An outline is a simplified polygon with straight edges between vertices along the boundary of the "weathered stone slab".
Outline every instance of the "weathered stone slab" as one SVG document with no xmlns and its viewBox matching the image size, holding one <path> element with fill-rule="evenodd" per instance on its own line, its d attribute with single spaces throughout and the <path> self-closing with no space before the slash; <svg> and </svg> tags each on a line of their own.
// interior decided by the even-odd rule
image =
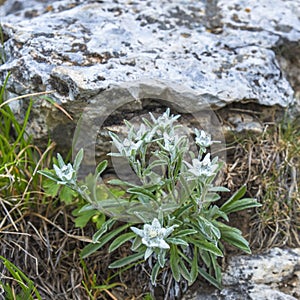
<svg viewBox="0 0 300 300">
<path fill-rule="evenodd" d="M 193 294 L 189 293 L 184 299 L 195 300 L 213 299 L 232 300 L 246 299 L 253 300 L 269 300 L 273 299 L 282 300 L 292 300 L 299 299 L 300 295 L 300 249 L 285 249 L 274 248 L 267 252 L 259 255 L 243 256 L 236 256 L 229 260 L 228 265 L 225 269 L 223 275 L 223 284 L 224 288 L 222 291 L 202 289 Z"/>
<path fill-rule="evenodd" d="M 225 285 L 232 285 L 237 284 L 251 280 L 252 283 L 261 284 L 280 283 L 285 279 L 293 276 L 294 272 L 300 267 L 300 249 L 288 250 L 283 250 L 278 248 L 274 248 L 266 255 L 241 256 L 232 258 L 227 269 L 227 273 L 223 277 L 223 281 Z"/>
<path fill-rule="evenodd" d="M 74 128 L 85 105 L 97 102 L 100 108 L 103 104 L 98 96 L 109 88 L 113 88 L 121 84 L 135 85 L 138 95 L 144 94 L 144 86 L 151 90 L 152 95 L 163 88 L 166 92 L 172 94 L 173 86 L 184 87 L 177 91 L 183 100 L 177 104 L 168 103 L 175 111 L 184 112 L 189 104 L 194 112 L 209 104 L 213 108 L 223 107 L 231 103 L 244 103 L 253 102 L 265 106 L 275 106 L 286 107 L 295 102 L 294 92 L 278 62 L 275 50 L 282 44 L 294 43 L 300 40 L 299 1 L 287 0 L 265 1 L 250 1 L 246 3 L 237 0 L 221 1 L 126 1 L 96 1 L 88 0 L 40 1 L 36 0 L 20 1 L 7 0 L 1 8 L 1 21 L 6 39 L 4 45 L 7 62 L 0 67 L 0 80 L 3 82 L 7 72 L 12 72 L 7 87 L 11 95 L 21 95 L 26 93 L 54 90 L 53 98 L 67 109 L 74 118 L 72 122 L 45 101 L 38 101 L 35 105 L 31 125 L 31 133 L 37 138 L 47 138 L 49 133 L 54 140 L 61 140 L 61 129 L 64 128 L 66 139 L 70 139 Z M 132 105 L 132 111 L 138 111 L 146 105 L 137 103 Z M 165 99 L 155 98 L 160 101 Z"/>
</svg>

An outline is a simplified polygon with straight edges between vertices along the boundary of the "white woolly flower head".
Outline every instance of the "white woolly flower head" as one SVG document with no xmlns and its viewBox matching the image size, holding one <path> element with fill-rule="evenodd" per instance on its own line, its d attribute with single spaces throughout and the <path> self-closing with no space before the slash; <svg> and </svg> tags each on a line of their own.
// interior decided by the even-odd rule
<svg viewBox="0 0 300 300">
<path fill-rule="evenodd" d="M 201 162 L 199 159 L 193 159 L 192 161 L 192 165 L 186 162 L 186 163 L 189 168 L 188 172 L 193 174 L 194 176 L 198 177 L 202 176 L 209 177 L 215 174 L 216 169 L 217 171 L 218 165 L 219 164 L 215 163 L 215 162 L 217 158 L 212 161 L 211 161 L 210 157 L 210 153 L 208 153 Z"/>
<path fill-rule="evenodd" d="M 76 173 L 73 167 L 69 162 L 66 166 L 65 163 L 63 166 L 59 167 L 58 166 L 54 164 L 53 167 L 57 176 L 61 181 L 57 183 L 61 184 L 65 184 L 69 183 L 70 184 L 74 184 L 76 180 Z"/>
<path fill-rule="evenodd" d="M 145 224 L 142 230 L 135 227 L 131 227 L 131 230 L 139 236 L 142 237 L 142 243 L 146 245 L 149 248 L 154 248 L 167 249 L 171 248 L 169 246 L 164 239 L 168 237 L 178 225 L 174 225 L 168 228 L 166 228 L 162 227 L 158 219 L 156 217 L 152 222 L 151 224 Z"/>
<path fill-rule="evenodd" d="M 196 135 L 195 139 L 195 143 L 200 147 L 200 151 L 203 153 L 206 153 L 206 148 L 207 148 L 213 144 L 215 143 L 219 143 L 221 141 L 214 141 L 211 139 L 211 135 L 207 133 L 203 130 L 194 129 L 195 135 Z"/>
</svg>

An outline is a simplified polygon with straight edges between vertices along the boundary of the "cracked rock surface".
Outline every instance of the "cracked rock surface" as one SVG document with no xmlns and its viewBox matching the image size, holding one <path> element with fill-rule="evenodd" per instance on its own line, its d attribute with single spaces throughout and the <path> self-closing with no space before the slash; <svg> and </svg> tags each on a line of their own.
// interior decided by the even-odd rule
<svg viewBox="0 0 300 300">
<path fill-rule="evenodd" d="M 223 274 L 223 283 L 224 289 L 220 291 L 204 287 L 200 287 L 196 293 L 185 295 L 184 300 L 237 300 L 241 299 L 250 300 L 293 300 L 300 299 L 300 249 L 284 249 L 274 248 L 269 251 L 258 255 L 246 256 L 242 255 L 233 257 L 229 260 L 228 264 Z"/>
<path fill-rule="evenodd" d="M 280 56 L 278 49 L 289 49 L 290 44 L 294 46 L 293 51 L 299 51 L 300 29 L 300 6 L 298 0 L 252 1 L 224 0 L 196 1 L 192 0 L 178 1 L 155 0 L 150 1 L 106 0 L 102 1 L 84 0 L 43 1 L 33 0 L 22 1 L 6 0 L 0 9 L 0 14 L 5 40 L 4 44 L 5 62 L 0 68 L 0 80 L 3 82 L 7 73 L 11 72 L 7 87 L 11 96 L 22 95 L 28 93 L 55 90 L 51 97 L 66 108 L 74 118 L 73 123 L 45 101 L 36 101 L 31 124 L 31 133 L 38 139 L 45 138 L 50 133 L 54 140 L 60 138 L 56 135 L 62 123 L 67 130 L 66 137 L 71 138 L 75 124 L 84 106 L 96 100 L 99 106 L 110 105 L 110 98 L 104 103 L 97 98 L 104 91 L 125 83 L 134 91 L 133 100 L 136 94 L 143 99 L 147 96 L 165 100 L 164 93 L 175 93 L 181 96 L 181 102 L 175 104 L 168 101 L 164 103 L 180 112 L 185 111 L 187 103 L 191 103 L 192 111 L 197 111 L 208 105 L 215 109 L 233 103 L 246 103 L 251 102 L 266 106 L 286 107 L 297 102 L 299 76 L 297 72 L 299 65 L 291 62 L 292 54 Z M 289 76 L 286 69 L 293 64 L 293 74 Z M 139 111 L 140 103 L 132 108 Z M 145 86 L 151 93 L 143 91 Z M 17 108 L 22 111 L 22 104 Z"/>
</svg>

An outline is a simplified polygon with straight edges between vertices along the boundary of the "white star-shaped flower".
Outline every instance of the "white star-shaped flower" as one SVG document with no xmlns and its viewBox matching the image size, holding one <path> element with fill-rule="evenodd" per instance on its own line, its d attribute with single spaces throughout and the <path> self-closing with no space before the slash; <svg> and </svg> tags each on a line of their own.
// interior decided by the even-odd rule
<svg viewBox="0 0 300 300">
<path fill-rule="evenodd" d="M 215 143 L 219 143 L 219 141 L 212 141 L 211 139 L 211 135 L 202 130 L 194 129 L 196 135 L 195 139 L 195 143 L 199 146 L 202 153 L 205 153 L 207 148 L 213 144 Z"/>
<path fill-rule="evenodd" d="M 214 175 L 217 168 L 218 168 L 218 164 L 216 164 L 212 161 L 210 159 L 210 153 L 208 153 L 204 158 L 202 161 L 195 159 L 192 160 L 192 165 L 186 162 L 186 163 L 189 168 L 188 172 L 189 172 L 196 176 L 197 177 L 204 176 L 208 177 Z"/>
<path fill-rule="evenodd" d="M 171 248 L 169 246 L 164 239 L 168 237 L 178 225 L 174 225 L 168 228 L 166 228 L 162 227 L 160 223 L 156 217 L 152 222 L 152 224 L 145 224 L 143 230 L 139 229 L 135 227 L 131 227 L 131 230 L 139 236 L 142 237 L 142 243 L 146 245 L 149 248 L 154 248 L 167 249 Z"/>
<path fill-rule="evenodd" d="M 75 184 L 76 178 L 76 173 L 73 167 L 69 162 L 67 165 L 63 165 L 60 169 L 58 166 L 54 164 L 53 167 L 57 176 L 61 181 L 57 183 L 61 184 L 65 184 L 67 183 L 71 184 Z"/>
</svg>

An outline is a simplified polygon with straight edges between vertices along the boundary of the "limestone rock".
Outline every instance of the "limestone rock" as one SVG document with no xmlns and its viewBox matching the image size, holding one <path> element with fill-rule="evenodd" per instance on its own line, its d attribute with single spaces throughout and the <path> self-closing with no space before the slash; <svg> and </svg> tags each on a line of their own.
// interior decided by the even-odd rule
<svg viewBox="0 0 300 300">
<path fill-rule="evenodd" d="M 300 262 L 300 249 L 286 249 L 274 248 L 269 251 L 258 255 L 236 256 L 230 259 L 223 273 L 223 290 L 219 291 L 212 289 L 208 290 L 199 288 L 197 292 L 192 295 L 190 294 L 186 295 L 184 299 L 202 300 L 207 299 L 237 300 L 241 299 L 258 300 L 269 300 L 273 299 L 284 300 L 294 300 L 300 298 L 300 278 L 299 274 Z"/>
<path fill-rule="evenodd" d="M 259 284 L 280 283 L 286 278 L 291 277 L 296 270 L 300 265 L 300 249 L 285 251 L 278 248 L 273 248 L 266 256 L 260 255 L 246 256 L 236 257 L 232 258 L 227 269 L 227 273 L 223 277 L 223 281 L 225 285 L 232 285 L 247 281 L 250 279 L 253 283 Z"/>
<path fill-rule="evenodd" d="M 65 133 L 65 144 L 70 144 L 77 121 L 85 106 L 97 102 L 95 109 L 101 111 L 103 97 L 98 96 L 109 89 L 133 86 L 135 95 L 156 95 L 158 90 L 164 90 L 163 97 L 151 98 L 179 112 L 185 112 L 188 105 L 194 113 L 209 105 L 214 109 L 233 103 L 244 103 L 253 102 L 265 106 L 275 106 L 286 107 L 295 103 L 294 95 L 299 80 L 286 76 L 278 62 L 277 48 L 299 42 L 300 38 L 299 2 L 293 0 L 257 1 L 248 1 L 247 5 L 242 1 L 235 0 L 203 1 L 177 1 L 155 0 L 148 1 L 106 0 L 102 1 L 88 0 L 39 1 L 35 0 L 22 1 L 8 0 L 1 7 L 0 16 L 5 38 L 4 49 L 7 61 L 0 67 L 0 81 L 4 81 L 7 73 L 12 72 L 7 85 L 10 95 L 22 95 L 26 93 L 55 90 L 51 97 L 69 111 L 75 121 L 68 120 L 64 115 L 42 100 L 36 102 L 32 118 L 30 131 L 35 138 L 42 139 L 50 136 L 56 141 L 61 140 L 62 128 Z M 181 101 L 176 103 L 166 101 L 165 95 L 174 93 L 174 85 Z M 142 107 L 147 110 L 150 106 L 133 101 L 132 111 L 140 111 Z M 245 126 L 238 125 L 240 130 L 250 128 L 260 129 L 256 123 Z M 287 78 L 292 82 L 294 91 Z M 273 7 L 281 7 L 274 11 Z M 110 119 L 114 119 L 114 111 Z"/>
</svg>

